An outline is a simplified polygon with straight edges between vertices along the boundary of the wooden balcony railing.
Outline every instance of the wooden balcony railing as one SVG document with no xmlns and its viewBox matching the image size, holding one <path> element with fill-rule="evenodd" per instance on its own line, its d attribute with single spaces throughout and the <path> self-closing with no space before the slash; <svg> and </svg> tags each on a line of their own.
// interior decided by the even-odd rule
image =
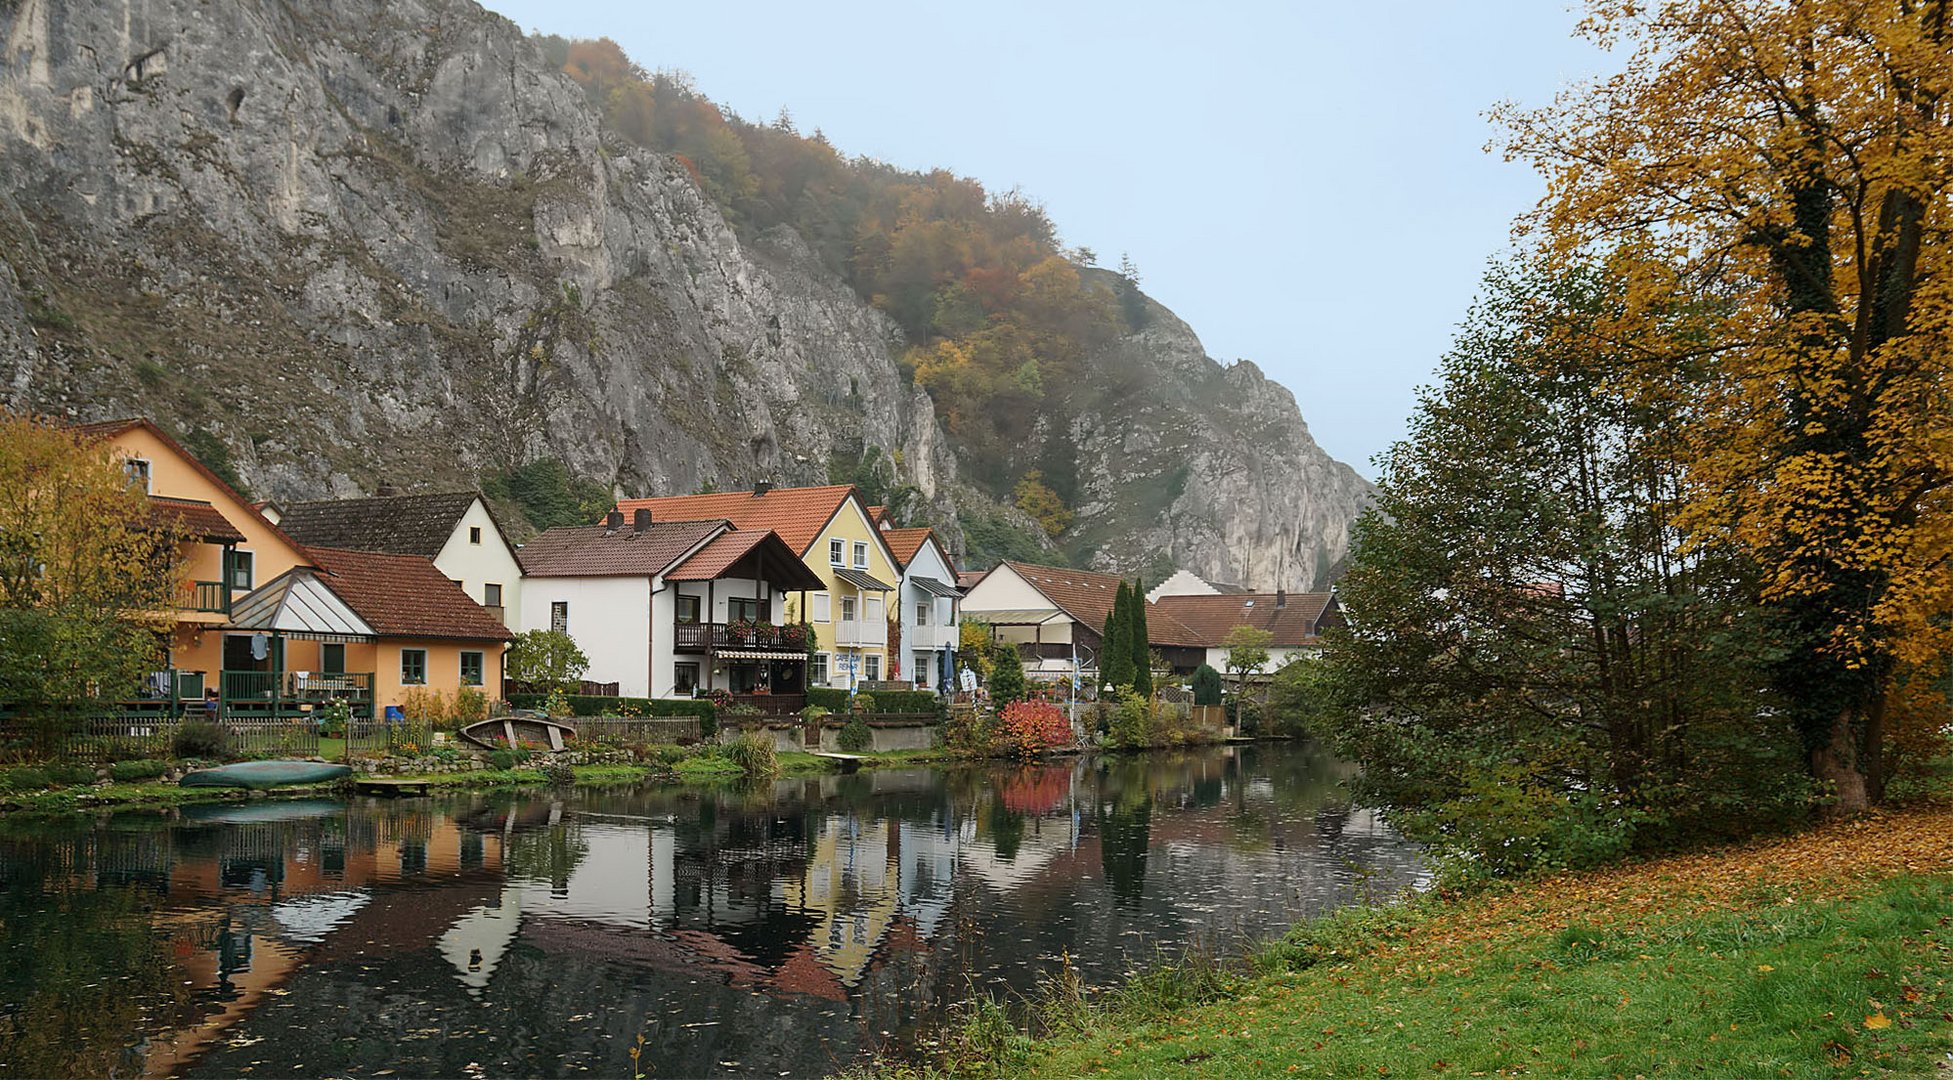
<svg viewBox="0 0 1953 1080">
<path fill-rule="evenodd" d="M 220 696 L 225 709 L 282 706 L 295 706 L 302 703 L 318 704 L 335 700 L 369 704 L 373 701 L 374 674 L 367 672 L 308 672 L 301 676 L 298 672 L 228 671 L 220 673 Z"/>
<path fill-rule="evenodd" d="M 806 644 L 803 627 L 796 625 L 779 626 L 771 624 L 737 623 L 677 623 L 673 629 L 673 650 L 679 652 L 714 652 L 726 649 L 772 649 L 792 651 L 805 650 Z"/>
<path fill-rule="evenodd" d="M 192 585 L 192 594 L 189 611 L 229 614 L 231 607 L 230 592 L 221 581 L 194 581 Z"/>
</svg>

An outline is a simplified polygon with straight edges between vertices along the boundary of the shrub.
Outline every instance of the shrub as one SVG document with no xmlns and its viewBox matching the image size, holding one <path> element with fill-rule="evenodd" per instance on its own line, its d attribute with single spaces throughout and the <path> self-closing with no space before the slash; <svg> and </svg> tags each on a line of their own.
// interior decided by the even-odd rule
<svg viewBox="0 0 1953 1080">
<path fill-rule="evenodd" d="M 547 759 L 539 768 L 546 781 L 553 786 L 571 786 L 575 780 L 575 769 L 569 762 L 556 758 Z"/>
<path fill-rule="evenodd" d="M 1118 703 L 1113 710 L 1106 737 L 1107 747 L 1129 749 L 1157 745 L 1160 733 L 1152 704 L 1145 698 L 1128 690 L 1120 693 Z"/>
<path fill-rule="evenodd" d="M 851 715 L 839 734 L 838 742 L 841 749 L 848 752 L 860 752 L 869 749 L 873 740 L 873 734 L 862 713 L 856 713 Z"/>
<path fill-rule="evenodd" d="M 799 714 L 804 722 L 811 723 L 824 720 L 833 713 L 830 709 L 816 704 L 810 704 L 802 709 Z"/>
<path fill-rule="evenodd" d="M 452 723 L 457 727 L 487 719 L 488 713 L 488 697 L 483 690 L 470 687 L 464 687 L 457 690 L 450 712 Z"/>
<path fill-rule="evenodd" d="M 1065 711 L 1052 703 L 1026 700 L 1012 703 L 1004 707 L 1000 714 L 1001 742 L 1005 748 L 1020 756 L 1031 757 L 1059 747 L 1071 745 L 1074 740 L 1071 722 Z"/>
<path fill-rule="evenodd" d="M 993 716 L 973 708 L 951 709 L 949 718 L 941 728 L 942 747 L 957 757 L 987 757 L 997 753 L 997 724 Z"/>
<path fill-rule="evenodd" d="M 400 704 L 404 717 L 417 727 L 430 728 L 446 721 L 448 708 L 445 696 L 440 692 L 417 687 L 406 690 L 402 695 Z"/>
<path fill-rule="evenodd" d="M 50 780 L 45 769 L 35 766 L 21 766 L 0 771 L 0 790 L 22 792 L 42 789 L 50 786 Z"/>
<path fill-rule="evenodd" d="M 1210 665 L 1203 663 L 1192 675 L 1192 688 L 1195 705 L 1208 706 L 1222 704 L 1222 678 L 1220 673 Z"/>
<path fill-rule="evenodd" d="M 145 760 L 118 761 L 109 765 L 110 778 L 118 782 L 129 782 L 153 779 L 163 775 L 169 770 L 168 762 L 144 759 Z"/>
<path fill-rule="evenodd" d="M 218 724 L 207 721 L 186 721 L 179 726 L 172 739 L 172 752 L 176 758 L 207 759 L 218 759 L 226 755 L 229 740 L 226 731 Z"/>
<path fill-rule="evenodd" d="M 810 705 L 818 705 L 827 709 L 831 712 L 843 712 L 849 709 L 849 695 L 846 690 L 823 687 L 810 688 L 806 696 Z"/>
<path fill-rule="evenodd" d="M 568 718 L 574 714 L 567 695 L 560 689 L 552 691 L 543 702 L 543 710 L 546 716 L 556 719 Z"/>
<path fill-rule="evenodd" d="M 492 750 L 486 756 L 488 763 L 495 769 L 505 771 L 515 768 L 518 764 L 526 758 L 526 753 L 514 750 Z"/>
<path fill-rule="evenodd" d="M 995 707 L 999 709 L 1026 696 L 1027 689 L 1020 659 L 1014 646 L 1004 643 L 998 645 L 992 652 L 992 672 L 988 688 Z"/>
<path fill-rule="evenodd" d="M 855 694 L 851 707 L 851 711 L 857 713 L 873 713 L 878 711 L 878 703 L 875 695 L 865 692 Z"/>
<path fill-rule="evenodd" d="M 321 736 L 336 738 L 344 736 L 351 717 L 351 704 L 343 699 L 336 699 L 323 704 L 314 714 Z"/>
<path fill-rule="evenodd" d="M 739 736 L 723 748 L 723 755 L 737 766 L 747 778 L 764 779 L 778 775 L 780 768 L 776 751 L 772 740 L 768 735 L 758 732 L 749 732 Z"/>
</svg>

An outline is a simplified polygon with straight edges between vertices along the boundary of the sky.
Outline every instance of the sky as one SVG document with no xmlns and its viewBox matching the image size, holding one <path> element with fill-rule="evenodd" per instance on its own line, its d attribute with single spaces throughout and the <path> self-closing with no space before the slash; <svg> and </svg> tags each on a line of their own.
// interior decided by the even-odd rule
<svg viewBox="0 0 1953 1080">
<path fill-rule="evenodd" d="M 1527 166 L 1502 161 L 1486 111 L 1501 100 L 1544 106 L 1565 86 L 1613 70 L 1615 61 L 1572 33 L 1581 13 L 1561 0 L 1403 0 L 1397 3 L 1120 3 L 1002 0 L 979 4 L 749 2 L 737 4 L 586 0 L 484 0 L 528 31 L 615 39 L 641 67 L 687 71 L 703 94 L 749 119 L 770 120 L 785 106 L 803 134 L 819 128 L 840 151 L 917 169 L 942 167 L 1042 202 L 1066 245 L 1091 248 L 1108 268 L 1129 254 L 1147 292 L 1188 322 L 1217 361 L 1251 360 L 1294 393 L 1316 441 L 1369 477 L 1374 456 L 1403 435 L 1419 384 L 1428 383 L 1490 260 L 1510 250 L 1512 221 L 1536 204 L 1544 184 Z"/>
</svg>

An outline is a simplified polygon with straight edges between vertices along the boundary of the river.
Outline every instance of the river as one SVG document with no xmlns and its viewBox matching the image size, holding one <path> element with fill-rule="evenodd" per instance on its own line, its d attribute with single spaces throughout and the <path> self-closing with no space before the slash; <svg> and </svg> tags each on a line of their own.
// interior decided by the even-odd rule
<svg viewBox="0 0 1953 1080">
<path fill-rule="evenodd" d="M 1183 948 L 1228 949 L 1359 898 L 1389 896 L 1420 879 L 1416 851 L 1344 794 L 1348 768 L 1309 744 L 1267 744 L 1032 765 L 902 769 L 783 780 L 748 789 L 675 786 L 456 794 L 429 799 L 226 803 L 170 810 L 0 822 L 0 1076 L 384 1076 L 631 1075 L 627 1050 L 641 1033 L 650 1077 L 823 1075 L 879 1049 L 899 1053 L 944 1008 L 977 990 L 1028 990 L 1067 957 L 1095 984 Z"/>
</svg>

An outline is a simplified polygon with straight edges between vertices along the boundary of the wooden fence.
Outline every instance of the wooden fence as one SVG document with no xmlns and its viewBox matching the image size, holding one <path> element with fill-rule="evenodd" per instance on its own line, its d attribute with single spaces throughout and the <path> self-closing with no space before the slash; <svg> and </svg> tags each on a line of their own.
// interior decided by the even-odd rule
<svg viewBox="0 0 1953 1080">
<path fill-rule="evenodd" d="M 695 742 L 701 738 L 700 720 L 694 716 L 676 717 L 578 717 L 568 721 L 575 726 L 577 742 L 608 746 L 673 744 Z"/>
<path fill-rule="evenodd" d="M 17 720 L 0 721 L 0 757 L 98 762 L 174 757 L 177 737 L 184 724 L 204 725 L 210 722 L 201 718 L 88 717 L 54 728 L 35 729 Z M 312 756 L 319 754 L 319 727 L 309 719 L 271 718 L 227 718 L 217 723 L 223 732 L 222 755 L 239 757 Z"/>
</svg>

